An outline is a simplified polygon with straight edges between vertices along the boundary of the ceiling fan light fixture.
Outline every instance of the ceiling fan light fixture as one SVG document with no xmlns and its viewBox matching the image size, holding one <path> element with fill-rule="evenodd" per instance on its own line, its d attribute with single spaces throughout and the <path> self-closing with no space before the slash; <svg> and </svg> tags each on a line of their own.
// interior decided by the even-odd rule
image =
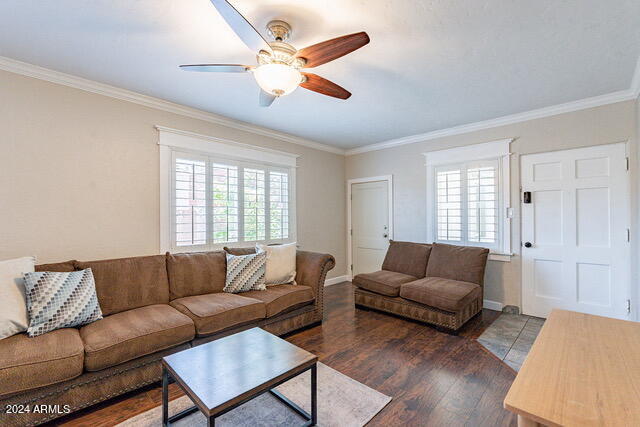
<svg viewBox="0 0 640 427">
<path fill-rule="evenodd" d="M 288 65 L 279 63 L 261 64 L 252 71 L 259 86 L 266 92 L 275 96 L 282 96 L 290 94 L 298 87 L 302 80 L 302 75 L 298 69 Z"/>
</svg>

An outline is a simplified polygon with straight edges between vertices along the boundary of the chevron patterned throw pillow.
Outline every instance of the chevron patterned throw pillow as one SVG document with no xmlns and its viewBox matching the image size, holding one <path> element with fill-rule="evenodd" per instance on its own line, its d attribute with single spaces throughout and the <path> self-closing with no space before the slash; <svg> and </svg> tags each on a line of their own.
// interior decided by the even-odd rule
<svg viewBox="0 0 640 427">
<path fill-rule="evenodd" d="M 234 293 L 244 292 L 252 290 L 266 290 L 265 279 L 267 254 L 264 251 L 259 253 L 237 256 L 227 253 L 227 269 L 225 286 L 223 292 Z"/>
<path fill-rule="evenodd" d="M 24 277 L 29 323 L 27 333 L 31 338 L 60 328 L 81 326 L 102 319 L 102 313 L 98 302 L 93 274 L 90 268 L 81 271 L 67 272 L 35 272 L 25 273 Z"/>
</svg>

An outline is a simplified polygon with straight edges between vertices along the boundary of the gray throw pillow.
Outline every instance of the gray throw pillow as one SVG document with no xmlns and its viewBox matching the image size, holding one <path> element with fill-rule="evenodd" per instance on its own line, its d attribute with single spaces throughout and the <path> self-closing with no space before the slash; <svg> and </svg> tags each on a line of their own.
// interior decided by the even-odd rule
<svg viewBox="0 0 640 427">
<path fill-rule="evenodd" d="M 94 278 L 91 269 L 86 269 L 81 271 L 67 272 L 32 272 L 24 274 L 24 280 L 29 320 L 27 332 L 31 338 L 60 328 L 81 326 L 103 318 L 97 297 Z"/>
<path fill-rule="evenodd" d="M 263 252 L 253 254 L 236 256 L 226 253 L 227 265 L 226 280 L 223 292 L 234 293 L 244 292 L 252 290 L 266 290 L 265 279 L 267 253 Z"/>
</svg>

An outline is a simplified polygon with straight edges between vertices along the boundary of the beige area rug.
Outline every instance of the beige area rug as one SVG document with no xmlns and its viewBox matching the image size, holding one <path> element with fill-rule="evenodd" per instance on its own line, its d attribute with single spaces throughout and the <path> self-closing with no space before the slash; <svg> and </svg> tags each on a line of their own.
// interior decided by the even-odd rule
<svg viewBox="0 0 640 427">
<path fill-rule="evenodd" d="M 340 427 L 363 426 L 368 422 L 390 402 L 391 398 L 321 363 L 318 363 L 318 425 L 325 427 Z M 217 426 L 295 426 L 304 423 L 304 419 L 268 392 L 215 419 Z M 310 414 L 310 372 L 308 371 L 275 388 Z M 156 407 L 119 424 L 120 426 L 137 427 L 161 426 L 161 407 Z M 181 427 L 193 427 L 206 426 L 206 418 L 198 411 L 172 424 Z M 169 416 L 194 405 L 188 397 L 184 396 L 169 402 Z"/>
</svg>

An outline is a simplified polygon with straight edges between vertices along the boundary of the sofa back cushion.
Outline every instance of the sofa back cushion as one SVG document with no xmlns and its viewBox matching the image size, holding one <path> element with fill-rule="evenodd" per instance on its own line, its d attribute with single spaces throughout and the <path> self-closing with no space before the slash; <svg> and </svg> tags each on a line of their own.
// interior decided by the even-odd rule
<svg viewBox="0 0 640 427">
<path fill-rule="evenodd" d="M 256 248 L 254 247 L 236 248 L 232 248 L 224 246 L 224 251 L 232 255 L 239 256 L 245 255 L 252 254 L 256 253 Z"/>
<path fill-rule="evenodd" d="M 394 241 L 390 241 L 390 245 L 381 268 L 384 270 L 401 273 L 413 276 L 419 278 L 425 277 L 427 265 L 431 250 L 431 245 L 427 244 L 408 242 Z"/>
<path fill-rule="evenodd" d="M 489 253 L 489 249 L 478 247 L 459 246 L 435 243 L 433 244 L 426 272 L 426 277 L 439 277 L 448 279 L 474 283 L 482 286 L 483 282 L 487 258 Z"/>
<path fill-rule="evenodd" d="M 222 292 L 225 285 L 226 271 L 226 255 L 225 251 L 212 251 L 210 252 L 186 253 L 173 254 L 167 253 L 166 256 L 169 281 L 170 295 L 171 300 L 184 297 L 218 292 Z"/>
<path fill-rule="evenodd" d="M 75 262 L 75 268 L 80 269 L 92 268 L 99 302 L 104 316 L 135 308 L 156 304 L 169 304 L 169 283 L 167 273 L 165 255 L 148 256 L 83 262 Z"/>
<path fill-rule="evenodd" d="M 38 272 L 50 271 L 53 272 L 71 272 L 75 271 L 75 263 L 78 261 L 73 260 L 62 262 L 57 263 L 45 264 L 40 264 L 35 266 L 35 271 Z"/>
</svg>

